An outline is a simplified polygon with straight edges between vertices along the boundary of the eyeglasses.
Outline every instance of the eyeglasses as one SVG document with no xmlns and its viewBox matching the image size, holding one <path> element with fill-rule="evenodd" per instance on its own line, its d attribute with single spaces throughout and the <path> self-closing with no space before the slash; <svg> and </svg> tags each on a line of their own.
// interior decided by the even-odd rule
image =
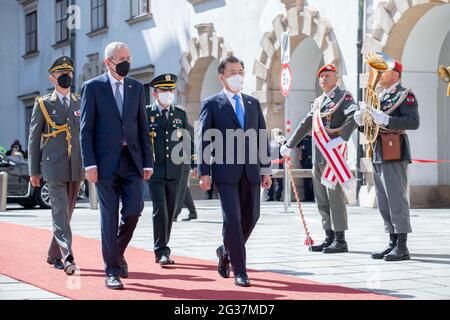
<svg viewBox="0 0 450 320">
<path fill-rule="evenodd" d="M 133 57 L 129 56 L 130 57 L 113 57 L 109 59 L 112 60 L 118 60 L 119 62 L 120 63 L 126 61 L 128 61 L 130 63 L 133 61 Z"/>
</svg>

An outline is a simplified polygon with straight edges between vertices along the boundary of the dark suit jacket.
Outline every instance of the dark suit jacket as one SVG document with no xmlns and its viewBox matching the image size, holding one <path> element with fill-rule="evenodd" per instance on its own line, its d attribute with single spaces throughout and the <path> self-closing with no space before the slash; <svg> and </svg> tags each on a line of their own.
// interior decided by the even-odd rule
<svg viewBox="0 0 450 320">
<path fill-rule="evenodd" d="M 99 178 L 109 178 L 119 166 L 123 141 L 125 140 L 137 170 L 142 176 L 144 168 L 152 168 L 153 164 L 148 125 L 146 119 L 144 86 L 139 82 L 127 76 L 124 80 L 124 99 L 123 118 L 121 118 L 107 73 L 85 82 L 81 91 L 81 146 L 83 163 L 84 167 L 96 165 L 98 169 Z"/>
<path fill-rule="evenodd" d="M 241 178 L 244 170 L 250 183 L 261 183 L 261 175 L 266 175 L 270 174 L 271 161 L 270 156 L 270 151 L 266 132 L 264 137 L 260 137 L 259 130 L 266 130 L 266 125 L 259 101 L 255 98 L 242 93 L 243 102 L 245 110 L 245 133 L 254 132 L 257 139 L 256 143 L 249 143 L 249 139 L 245 139 L 241 136 L 227 137 L 227 130 L 231 129 L 231 133 L 238 129 L 242 129 L 238 120 L 235 112 L 225 93 L 222 92 L 205 100 L 203 103 L 199 118 L 200 126 L 198 141 L 198 150 L 197 154 L 199 173 L 200 176 L 211 175 L 213 183 L 237 183 Z M 216 129 L 221 135 L 223 139 L 223 144 L 220 150 L 217 137 L 213 144 L 213 158 L 206 159 L 204 151 L 211 143 L 204 134 L 208 129 Z M 231 139 L 234 140 L 233 156 L 227 158 L 227 153 L 226 149 L 227 143 L 232 143 Z M 244 161 L 237 162 L 237 155 L 242 153 L 245 157 Z"/>
</svg>

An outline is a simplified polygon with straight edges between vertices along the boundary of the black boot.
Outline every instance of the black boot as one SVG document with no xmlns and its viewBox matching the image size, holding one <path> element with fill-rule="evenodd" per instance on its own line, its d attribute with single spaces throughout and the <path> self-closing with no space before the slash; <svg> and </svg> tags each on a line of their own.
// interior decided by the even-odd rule
<svg viewBox="0 0 450 320">
<path fill-rule="evenodd" d="M 347 244 L 345 240 L 345 233 L 346 232 L 342 231 L 340 232 L 336 232 L 334 241 L 331 245 L 323 249 L 322 253 L 339 253 L 348 252 L 348 248 Z"/>
<path fill-rule="evenodd" d="M 397 242 L 398 236 L 397 234 L 390 234 L 390 241 L 387 248 L 380 252 L 376 252 L 371 254 L 372 259 L 383 259 L 385 255 L 389 254 L 394 248 L 395 247 Z"/>
<path fill-rule="evenodd" d="M 384 260 L 387 261 L 393 261 L 408 260 L 410 259 L 410 255 L 406 243 L 407 245 L 407 233 L 401 233 L 403 234 L 398 234 L 398 237 L 396 245 L 390 253 L 384 256 Z"/>
<path fill-rule="evenodd" d="M 326 237 L 322 244 L 313 246 L 310 247 L 310 251 L 315 252 L 322 252 L 323 249 L 331 245 L 334 240 L 335 236 L 335 232 L 332 230 L 326 230 L 325 229 Z"/>
</svg>

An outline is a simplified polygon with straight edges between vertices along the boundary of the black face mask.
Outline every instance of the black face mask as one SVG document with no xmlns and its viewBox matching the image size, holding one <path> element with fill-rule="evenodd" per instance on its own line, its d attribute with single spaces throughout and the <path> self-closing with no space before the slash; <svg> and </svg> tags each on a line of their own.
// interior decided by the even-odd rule
<svg viewBox="0 0 450 320">
<path fill-rule="evenodd" d="M 70 88 L 70 87 L 72 83 L 72 78 L 67 74 L 63 74 L 65 75 L 61 75 L 57 80 L 58 84 L 61 88 L 67 89 Z"/>
<path fill-rule="evenodd" d="M 111 61 L 116 67 L 116 72 L 119 76 L 124 77 L 129 73 L 130 68 L 130 64 L 128 61 L 124 61 L 118 64 L 115 64 Z"/>
</svg>

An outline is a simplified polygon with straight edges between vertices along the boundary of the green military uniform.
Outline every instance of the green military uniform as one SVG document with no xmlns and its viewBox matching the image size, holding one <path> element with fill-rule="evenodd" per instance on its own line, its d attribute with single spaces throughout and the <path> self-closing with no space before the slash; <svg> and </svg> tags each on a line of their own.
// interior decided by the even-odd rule
<svg viewBox="0 0 450 320">
<path fill-rule="evenodd" d="M 183 170 L 183 163 L 193 163 L 193 141 L 190 137 L 187 124 L 188 120 L 186 112 L 178 107 L 171 105 L 166 110 L 156 101 L 154 104 L 147 107 L 147 118 L 149 126 L 149 132 L 153 150 L 154 163 L 153 174 L 149 182 L 153 205 L 153 215 L 154 249 L 157 263 L 163 256 L 170 257 L 170 249 L 168 245 L 170 238 L 173 218 L 177 208 L 178 196 L 180 189 L 180 180 Z M 176 76 L 171 74 L 166 74 L 155 78 L 150 85 L 155 88 L 168 89 L 173 89 L 176 81 Z M 185 144 L 190 141 L 189 145 Z"/>
<path fill-rule="evenodd" d="M 405 130 L 414 130 L 418 129 L 420 121 L 417 100 L 412 92 L 399 84 L 389 91 L 383 92 L 380 97 L 381 110 L 389 115 L 389 122 L 387 126 L 381 126 L 374 148 L 373 159 L 374 174 L 373 176 L 379 210 L 384 221 L 385 231 L 391 235 L 391 240 L 392 249 L 397 242 L 399 236 L 402 236 L 398 244 L 402 246 L 400 251 L 396 250 L 388 254 L 375 254 L 371 256 L 376 259 L 386 258 L 386 260 L 409 259 L 409 254 L 406 247 L 406 234 L 412 232 L 410 220 L 409 202 L 407 196 L 407 188 L 408 184 L 407 173 L 407 168 L 411 160 L 411 155 L 409 141 Z M 397 136 L 400 135 L 400 150 L 398 159 L 392 160 L 385 160 L 385 156 L 383 153 L 382 138 L 388 136 Z M 401 251 L 401 255 L 397 254 Z"/>
<path fill-rule="evenodd" d="M 328 188 L 321 183 L 323 173 L 327 164 L 326 160 L 313 142 L 313 184 L 314 194 L 319 212 L 322 218 L 322 227 L 326 232 L 329 246 L 333 240 L 335 232 L 343 232 L 348 229 L 348 221 L 345 200 L 345 195 L 340 185 L 338 183 L 334 190 Z M 337 87 L 328 96 L 324 94 L 316 99 L 315 105 L 321 108 L 321 113 L 326 113 L 332 108 L 337 108 L 327 119 L 323 119 L 326 128 L 333 132 L 329 132 L 330 137 L 335 138 L 339 136 L 346 141 L 350 140 L 351 135 L 357 126 L 353 119 L 353 113 L 358 109 L 350 93 Z M 311 132 L 312 128 L 314 110 L 312 110 L 303 120 L 286 143 L 289 148 L 294 148 Z M 316 251 L 322 251 L 325 246 L 318 246 Z M 334 132 L 337 128 L 338 132 Z"/>
<path fill-rule="evenodd" d="M 192 168 L 192 162 L 184 161 L 187 162 L 183 164 L 183 168 L 180 180 L 180 190 L 178 194 L 177 204 L 177 208 L 173 217 L 173 221 L 177 221 L 177 219 L 182 210 L 184 204 L 186 204 L 189 210 L 189 214 L 187 218 L 183 219 L 183 221 L 188 221 L 192 220 L 197 219 L 197 214 L 194 202 L 193 202 L 189 187 L 189 174 Z M 189 130 L 191 140 L 193 141 L 195 136 L 194 132 L 194 128 L 187 122 L 188 132 Z M 191 158 L 196 162 L 196 155 L 194 153 Z M 187 144 L 192 143 L 186 141 Z"/>
<path fill-rule="evenodd" d="M 82 167 L 79 135 L 80 129 L 80 105 L 79 96 L 72 94 L 62 97 L 55 89 L 53 93 L 37 98 L 33 110 L 30 127 L 29 140 L 29 170 L 30 176 L 42 176 L 49 189 L 51 202 L 54 234 L 48 252 L 48 262 L 53 263 L 64 258 L 65 261 L 73 262 L 72 239 L 70 224 L 72 215 L 78 196 L 80 184 L 84 179 Z M 69 57 L 62 57 L 57 59 L 49 70 L 50 73 L 72 71 L 73 64 Z"/>
</svg>

